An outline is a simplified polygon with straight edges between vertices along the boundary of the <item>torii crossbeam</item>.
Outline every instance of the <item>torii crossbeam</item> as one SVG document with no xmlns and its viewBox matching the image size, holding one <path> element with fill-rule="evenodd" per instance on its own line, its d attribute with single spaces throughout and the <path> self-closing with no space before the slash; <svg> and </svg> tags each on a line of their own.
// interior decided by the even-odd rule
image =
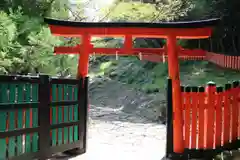
<svg viewBox="0 0 240 160">
<path fill-rule="evenodd" d="M 180 83 L 179 68 L 178 55 L 183 56 L 190 53 L 186 52 L 178 53 L 177 39 L 198 39 L 209 38 L 212 32 L 212 28 L 219 22 L 219 19 L 211 19 L 199 21 L 177 22 L 155 23 L 124 23 L 102 22 L 98 23 L 84 22 L 77 22 L 57 20 L 45 18 L 45 22 L 48 23 L 52 34 L 57 36 L 72 37 L 81 37 L 81 41 L 82 43 L 77 46 L 71 47 L 55 47 L 55 53 L 60 54 L 64 53 L 71 54 L 79 54 L 78 77 L 85 77 L 88 73 L 89 55 L 95 52 L 96 54 L 100 53 L 104 53 L 108 55 L 114 55 L 117 53 L 120 55 L 138 55 L 139 53 L 146 54 L 157 54 L 162 55 L 164 54 L 168 56 L 168 66 L 169 76 L 172 80 L 173 94 L 173 132 L 173 141 L 174 147 L 173 149 L 175 153 L 183 153 L 184 149 L 183 130 L 183 120 L 181 108 L 181 94 Z M 90 41 L 92 36 L 96 36 L 101 37 L 105 36 L 118 37 L 124 37 L 125 39 L 123 48 L 94 48 Z M 164 48 L 133 48 L 133 39 L 138 37 L 163 38 L 167 38 L 167 46 Z M 195 56 L 202 56 L 203 53 L 200 53 Z"/>
</svg>

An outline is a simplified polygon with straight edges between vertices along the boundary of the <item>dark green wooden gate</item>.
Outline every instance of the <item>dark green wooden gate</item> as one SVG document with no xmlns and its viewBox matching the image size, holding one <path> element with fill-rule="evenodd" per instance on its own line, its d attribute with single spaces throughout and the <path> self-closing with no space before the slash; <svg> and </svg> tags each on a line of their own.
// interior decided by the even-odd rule
<svg viewBox="0 0 240 160">
<path fill-rule="evenodd" d="M 46 159 L 54 153 L 77 149 L 79 153 L 85 153 L 86 151 L 87 111 L 88 101 L 88 78 L 83 78 L 78 80 L 72 79 L 57 79 L 45 75 L 38 77 L 8 76 L 0 76 L 0 160 L 11 159 L 42 159 L 40 160 Z"/>
</svg>

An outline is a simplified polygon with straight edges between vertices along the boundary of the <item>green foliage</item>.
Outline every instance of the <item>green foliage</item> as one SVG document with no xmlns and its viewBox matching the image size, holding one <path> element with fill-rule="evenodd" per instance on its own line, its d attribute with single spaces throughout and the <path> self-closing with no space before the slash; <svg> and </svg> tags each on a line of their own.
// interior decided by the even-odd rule
<svg viewBox="0 0 240 160">
<path fill-rule="evenodd" d="M 55 0 L 31 1 L 32 3 L 28 1 L 24 0 L 5 0 L 0 2 L 0 73 L 17 74 L 23 74 L 40 72 L 55 75 L 57 74 L 62 76 L 71 75 L 75 75 L 77 66 L 77 56 L 68 56 L 64 55 L 56 56 L 53 55 L 53 47 L 60 45 L 74 45 L 79 42 L 79 39 L 72 39 L 68 41 L 63 38 L 60 38 L 52 36 L 48 27 L 48 26 L 43 23 L 43 17 L 47 16 L 51 16 L 55 18 L 60 18 L 64 19 L 68 18 L 68 10 L 67 1 Z M 77 16 L 81 16 L 80 14 Z"/>
<path fill-rule="evenodd" d="M 173 21 L 187 16 L 190 11 L 194 8 L 194 3 L 193 5 L 192 1 L 186 0 L 170 0 L 168 1 L 157 1 L 154 5 L 154 3 L 131 2 L 119 2 L 118 4 L 111 13 L 109 18 L 113 21 L 145 21 L 149 22 L 158 21 Z"/>
<path fill-rule="evenodd" d="M 114 11 L 111 12 L 110 19 L 114 21 L 125 21 L 129 20 L 134 21 L 151 21 L 151 18 L 152 16 L 157 14 L 156 8 L 153 5 L 149 4 L 145 4 L 138 2 L 122 2 L 118 4 L 117 7 L 115 7 Z"/>
</svg>

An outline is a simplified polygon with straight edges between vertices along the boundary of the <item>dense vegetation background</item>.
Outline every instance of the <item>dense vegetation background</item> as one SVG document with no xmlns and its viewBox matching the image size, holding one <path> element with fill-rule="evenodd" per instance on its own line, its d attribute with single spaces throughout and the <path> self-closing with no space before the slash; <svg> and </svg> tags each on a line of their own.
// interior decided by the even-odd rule
<svg viewBox="0 0 240 160">
<path fill-rule="evenodd" d="M 50 32 L 47 26 L 43 21 L 43 17 L 49 17 L 82 21 L 86 20 L 83 10 L 87 2 L 79 1 L 78 10 L 73 13 L 67 1 L 57 0 L 2 0 L 0 3 L 0 74 L 11 74 L 46 73 L 51 75 L 66 76 L 75 76 L 77 65 L 77 56 L 60 55 L 56 56 L 53 55 L 53 46 L 62 45 L 73 45 L 79 42 L 79 39 L 66 39 L 51 36 Z M 212 38 L 204 40 L 180 40 L 179 42 L 183 47 L 190 48 L 201 48 L 219 53 L 233 55 L 238 55 L 240 48 L 240 26 L 239 22 L 240 16 L 239 8 L 240 4 L 240 0 L 142 0 L 117 0 L 109 7 L 102 8 L 100 21 L 138 21 L 155 22 L 166 21 L 195 20 L 218 17 L 222 18 L 222 23 L 214 30 L 214 34 Z M 117 61 L 112 57 L 100 56 L 102 57 L 91 57 L 91 71 L 90 76 L 108 76 L 137 87 L 148 92 L 158 92 L 160 88 L 164 87 L 165 79 L 167 76 L 167 63 L 155 63 L 139 61 L 137 57 L 122 57 Z M 223 84 L 228 80 L 239 79 L 239 74 L 235 71 L 221 69 L 206 62 L 181 62 L 181 75 L 182 83 L 187 84 L 203 84 L 210 80 Z M 135 39 L 134 45 L 141 47 L 160 47 L 166 42 L 161 39 Z M 115 47 L 120 47 L 122 43 L 121 39 L 108 39 L 95 40 L 93 43 L 98 46 Z M 73 17 L 69 17 L 69 13 L 72 13 Z"/>
</svg>

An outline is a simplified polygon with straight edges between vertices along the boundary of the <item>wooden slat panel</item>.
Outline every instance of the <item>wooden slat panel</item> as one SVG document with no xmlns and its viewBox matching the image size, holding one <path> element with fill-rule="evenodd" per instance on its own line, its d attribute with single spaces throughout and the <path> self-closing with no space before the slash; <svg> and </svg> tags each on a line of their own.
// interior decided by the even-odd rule
<svg viewBox="0 0 240 160">
<path fill-rule="evenodd" d="M 186 106 L 185 111 L 185 137 L 186 135 L 185 144 L 185 148 L 191 148 L 190 140 L 191 138 L 190 133 L 191 133 L 190 129 L 191 125 L 191 104 L 190 97 L 191 99 L 190 94 L 190 87 L 186 87 L 186 91 L 185 89 L 186 94 L 184 95 L 186 95 L 185 100 L 185 108 Z"/>
<path fill-rule="evenodd" d="M 234 141 L 238 139 L 238 122 L 239 124 L 238 119 L 239 114 L 238 101 L 238 92 L 239 82 L 237 81 L 233 83 L 232 96 L 232 122 L 231 127 L 232 125 L 232 132 L 231 136 L 232 141 Z"/>
<path fill-rule="evenodd" d="M 214 138 L 215 124 L 214 126 L 215 120 L 215 103 L 214 105 L 215 98 L 215 94 L 216 90 L 214 85 L 210 84 L 209 86 L 208 84 L 207 95 L 208 93 L 207 105 L 208 103 L 207 108 L 207 148 L 209 149 L 213 149 L 214 147 Z"/>
<path fill-rule="evenodd" d="M 68 88 L 69 100 L 73 100 L 74 99 L 73 94 L 73 86 L 72 85 L 68 85 Z M 70 106 L 69 111 L 70 109 L 69 114 L 69 121 L 72 122 L 73 122 L 74 118 L 74 111 L 73 113 L 74 106 Z M 73 126 L 69 127 L 69 142 L 72 143 L 73 141 Z"/>
<path fill-rule="evenodd" d="M 205 107 L 206 109 L 205 100 L 205 88 L 203 87 L 199 87 L 199 96 L 198 94 L 199 100 L 199 127 L 198 144 L 198 148 L 200 149 L 204 149 L 206 147 L 205 144 L 205 138 L 206 134 L 205 127 L 206 122 L 205 113 Z"/>
<path fill-rule="evenodd" d="M 58 123 L 57 118 L 58 114 L 57 116 L 57 107 L 59 106 L 54 106 L 56 107 L 52 107 L 52 123 L 53 125 Z M 57 86 L 58 85 L 54 84 L 52 86 L 52 101 L 57 101 Z M 52 132 L 52 146 L 56 146 L 57 144 L 57 129 L 53 129 Z"/>
<path fill-rule="evenodd" d="M 13 111 L 9 111 L 9 131 L 11 131 L 15 130 L 16 126 L 16 119 L 17 121 L 15 114 L 16 113 L 18 112 Z M 15 137 L 9 137 L 8 152 L 8 156 L 10 157 L 14 157 L 15 155 L 15 139 L 16 141 Z M 9 87 L 9 103 L 15 103 L 16 97 L 16 84 L 10 84 Z"/>
<path fill-rule="evenodd" d="M 18 104 L 19 102 L 24 102 L 24 84 L 18 84 L 17 89 L 17 94 L 18 92 L 17 99 Z M 22 109 L 18 109 L 17 118 L 18 116 L 17 123 L 17 127 L 18 129 L 22 129 L 23 127 L 23 126 L 24 110 Z M 23 135 L 19 135 L 21 136 L 17 136 L 17 155 L 21 155 L 23 152 Z"/>
<path fill-rule="evenodd" d="M 223 112 L 222 108 L 223 102 L 223 88 L 221 87 L 217 87 L 216 102 L 216 126 L 215 141 L 215 145 L 217 146 L 221 146 L 222 144 L 223 129 L 222 124 L 223 126 Z"/>
<path fill-rule="evenodd" d="M 198 103 L 197 90 L 199 88 L 195 87 L 192 87 L 191 92 L 192 90 L 191 95 L 191 102 L 192 106 L 191 104 L 192 110 L 192 116 L 191 123 L 192 121 L 191 141 L 191 147 L 192 149 L 196 149 L 197 147 L 197 122 L 198 124 L 197 115 L 197 111 L 198 105 L 197 101 Z"/>
<path fill-rule="evenodd" d="M 8 98 L 7 97 L 7 91 L 8 85 L 4 83 L 0 83 L 0 103 L 6 103 Z M 7 112 L 3 111 L 1 111 L 0 114 L 0 132 L 5 132 L 7 128 Z M 7 144 L 7 140 L 5 139 L 0 139 L 0 147 L 1 145 L 0 154 L 0 159 L 6 159 Z"/>
<path fill-rule="evenodd" d="M 74 126 L 74 141 L 78 141 L 79 139 L 79 131 L 78 126 Z M 74 105 L 74 121 L 78 121 L 79 120 L 78 117 L 78 113 L 79 115 L 78 110 L 78 105 Z M 78 98 L 78 89 L 76 85 L 72 87 L 74 88 L 73 92 L 73 96 L 74 100 L 77 100 Z"/>
<path fill-rule="evenodd" d="M 183 123 L 183 138 L 184 142 L 186 138 L 185 131 L 185 114 L 186 104 L 185 106 L 186 102 L 185 104 L 185 98 L 186 94 L 185 96 L 185 90 L 184 92 L 185 88 L 184 86 L 181 86 L 181 91 L 182 105 L 182 109 Z"/>
<path fill-rule="evenodd" d="M 69 113 L 69 107 L 64 107 L 63 121 L 64 121 L 65 123 L 70 121 L 68 119 Z M 66 101 L 68 100 L 68 85 L 64 85 L 63 88 L 63 100 Z M 63 143 L 66 144 L 68 143 L 68 137 L 69 139 L 68 131 L 69 127 L 64 127 L 64 139 Z"/>
<path fill-rule="evenodd" d="M 59 84 L 58 84 L 57 99 L 57 101 L 62 101 L 63 99 L 62 94 L 63 96 L 63 85 Z M 58 106 L 58 123 L 62 123 L 63 121 L 63 106 Z M 64 129 L 60 128 L 58 130 L 58 145 L 64 144 L 63 143 L 63 130 Z"/>
<path fill-rule="evenodd" d="M 32 126 L 32 124 L 30 122 L 32 118 L 31 115 L 32 109 L 26 109 L 25 116 L 25 127 L 27 128 L 31 128 Z M 25 152 L 27 153 L 32 152 L 31 143 L 32 145 L 32 135 L 28 135 L 30 134 L 26 135 L 25 146 Z M 25 84 L 25 102 L 30 102 L 32 98 L 31 93 L 31 84 Z"/>
<path fill-rule="evenodd" d="M 29 113 L 31 113 L 30 116 L 30 125 L 32 125 L 32 127 L 37 127 L 39 126 L 38 121 L 39 117 L 38 116 L 38 107 L 37 109 L 36 107 L 31 110 L 33 111 Z M 38 102 L 38 97 L 39 97 L 38 95 L 39 85 L 37 84 L 32 84 L 32 101 L 34 102 Z M 38 145 L 39 145 L 38 133 L 34 133 L 32 139 L 33 152 L 37 152 L 39 149 Z M 38 104 L 33 104 L 36 105 Z M 32 120 L 32 124 L 31 122 Z"/>
<path fill-rule="evenodd" d="M 224 143 L 229 143 L 230 136 L 230 132 L 229 128 L 230 124 L 230 104 L 229 95 L 229 91 L 231 87 L 231 85 L 230 84 L 226 84 L 225 86 L 224 99 Z"/>
</svg>

